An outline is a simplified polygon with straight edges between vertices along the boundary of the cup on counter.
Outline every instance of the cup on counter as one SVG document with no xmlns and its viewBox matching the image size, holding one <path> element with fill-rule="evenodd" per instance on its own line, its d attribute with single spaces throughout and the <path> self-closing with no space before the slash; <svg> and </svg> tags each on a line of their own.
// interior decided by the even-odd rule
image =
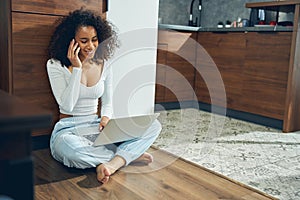
<svg viewBox="0 0 300 200">
<path fill-rule="evenodd" d="M 247 19 L 242 19 L 241 22 L 242 27 L 248 27 L 249 25 L 249 20 Z"/>
<path fill-rule="evenodd" d="M 226 20 L 225 27 L 226 28 L 230 28 L 232 24 L 233 23 L 229 20 Z"/>
<path fill-rule="evenodd" d="M 221 22 L 218 22 L 217 27 L 219 28 L 223 28 L 224 26 L 223 22 L 219 21 Z"/>
</svg>

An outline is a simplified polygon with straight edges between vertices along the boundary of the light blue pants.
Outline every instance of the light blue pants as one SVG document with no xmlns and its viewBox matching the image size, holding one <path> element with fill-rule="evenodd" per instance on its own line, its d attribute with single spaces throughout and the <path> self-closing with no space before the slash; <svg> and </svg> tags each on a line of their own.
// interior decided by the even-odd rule
<svg viewBox="0 0 300 200">
<path fill-rule="evenodd" d="M 64 118 L 57 122 L 53 130 L 50 141 L 50 147 L 52 156 L 58 161 L 69 167 L 82 168 L 80 169 L 95 167 L 102 163 L 108 162 L 117 155 L 125 159 L 127 165 L 142 155 L 150 147 L 161 132 L 161 123 L 156 119 L 151 126 L 147 130 L 142 138 L 135 139 L 126 141 L 117 146 L 113 145 L 92 146 L 93 142 L 77 134 L 77 129 L 81 127 L 86 127 L 86 126 L 99 124 L 100 120 L 97 115 L 87 115 L 89 116 L 84 116 Z M 110 147 L 115 146 L 115 149 Z"/>
</svg>

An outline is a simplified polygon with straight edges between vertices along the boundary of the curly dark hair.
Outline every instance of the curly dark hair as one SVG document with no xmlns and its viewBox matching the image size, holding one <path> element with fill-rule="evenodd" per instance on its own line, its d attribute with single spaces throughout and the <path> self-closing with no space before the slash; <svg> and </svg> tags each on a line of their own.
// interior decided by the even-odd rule
<svg viewBox="0 0 300 200">
<path fill-rule="evenodd" d="M 71 64 L 67 56 L 68 49 L 70 42 L 75 36 L 76 32 L 80 26 L 93 26 L 96 30 L 99 43 L 97 50 L 93 59 L 93 61 L 99 63 L 104 60 L 106 60 L 112 56 L 116 47 L 118 47 L 118 42 L 116 33 L 115 28 L 112 24 L 95 13 L 95 12 L 81 8 L 81 9 L 70 12 L 69 15 L 58 19 L 55 23 L 57 25 L 55 30 L 51 38 L 48 48 L 48 54 L 49 58 L 54 58 L 60 61 L 62 65 L 69 67 Z"/>
</svg>

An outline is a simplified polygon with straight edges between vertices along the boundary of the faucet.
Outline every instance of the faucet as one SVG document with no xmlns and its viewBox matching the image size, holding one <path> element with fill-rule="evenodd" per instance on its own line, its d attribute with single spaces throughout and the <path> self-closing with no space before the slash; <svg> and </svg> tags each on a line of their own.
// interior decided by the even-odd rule
<svg viewBox="0 0 300 200">
<path fill-rule="evenodd" d="M 190 10 L 189 21 L 188 25 L 191 26 L 197 26 L 198 22 L 198 18 L 196 16 L 196 21 L 194 24 L 193 19 L 193 7 L 195 0 L 192 0 L 190 6 Z M 198 0 L 199 2 L 198 6 L 199 14 L 199 28 L 201 25 L 201 16 L 202 4 L 202 0 Z"/>
</svg>

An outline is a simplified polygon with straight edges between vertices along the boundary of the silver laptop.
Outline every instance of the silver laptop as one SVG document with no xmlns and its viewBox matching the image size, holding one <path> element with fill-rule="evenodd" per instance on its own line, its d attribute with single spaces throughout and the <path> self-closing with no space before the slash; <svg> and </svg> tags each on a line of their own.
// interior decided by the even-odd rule
<svg viewBox="0 0 300 200">
<path fill-rule="evenodd" d="M 92 146 L 96 146 L 115 143 L 133 139 L 141 137 L 144 135 L 146 130 L 150 127 L 153 122 L 159 116 L 159 112 L 154 114 L 144 115 L 129 117 L 119 118 L 110 120 L 104 129 L 100 133 L 98 123 L 93 126 L 86 127 L 82 127 L 78 130 L 78 134 L 94 142 Z"/>
<path fill-rule="evenodd" d="M 111 119 L 104 129 L 101 131 L 99 135 L 94 142 L 93 146 L 95 146 L 120 142 L 136 138 L 142 137 L 146 130 L 150 127 L 153 122 L 158 116 L 160 114 L 153 114 L 151 115 L 146 115 L 130 117 L 114 119 Z"/>
</svg>

